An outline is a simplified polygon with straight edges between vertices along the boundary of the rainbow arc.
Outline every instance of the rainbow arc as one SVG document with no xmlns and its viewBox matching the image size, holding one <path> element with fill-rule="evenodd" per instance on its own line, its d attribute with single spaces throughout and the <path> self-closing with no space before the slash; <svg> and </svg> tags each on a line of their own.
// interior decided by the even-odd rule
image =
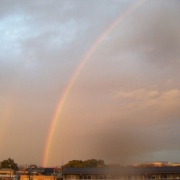
<svg viewBox="0 0 180 180">
<path fill-rule="evenodd" d="M 51 145 L 54 133 L 61 113 L 66 100 L 75 82 L 81 71 L 85 65 L 86 63 L 91 57 L 94 54 L 98 47 L 103 41 L 112 31 L 114 29 L 124 20 L 143 4 L 146 1 L 144 0 L 139 0 L 134 3 L 125 11 L 109 26 L 105 30 L 98 38 L 87 52 L 83 58 L 80 62 L 80 63 L 77 67 L 66 86 L 58 102 L 55 112 L 51 121 L 51 126 L 50 124 L 49 132 L 47 137 L 47 141 L 46 141 L 44 154 L 43 159 L 43 166 L 47 166 L 51 148 Z"/>
</svg>

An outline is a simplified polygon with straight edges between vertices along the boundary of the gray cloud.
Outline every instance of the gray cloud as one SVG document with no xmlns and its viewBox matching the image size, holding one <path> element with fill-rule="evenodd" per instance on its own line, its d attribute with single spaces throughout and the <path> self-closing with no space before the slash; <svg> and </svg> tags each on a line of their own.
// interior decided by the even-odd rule
<svg viewBox="0 0 180 180">
<path fill-rule="evenodd" d="M 172 161 L 176 160 L 179 154 L 179 145 L 177 138 L 179 134 L 179 111 L 180 105 L 179 100 L 180 96 L 179 71 L 179 50 L 180 42 L 179 1 L 145 1 L 142 5 L 115 27 L 99 45 L 85 65 L 74 83 L 65 102 L 55 130 L 48 161 L 48 166 L 61 163 L 64 155 L 64 161 L 75 159 L 101 158 L 110 163 L 126 164 L 153 160 Z M 77 67 L 97 39 L 136 1 L 72 1 L 15 1 L 0 1 L 0 37 L 2 44 L 0 48 L 0 142 L 3 148 L 0 158 L 12 157 L 20 164 L 34 163 L 41 164 L 43 160 L 43 154 L 51 121 L 63 92 Z M 23 151 L 18 144 L 24 144 Z M 172 156 L 166 156 L 171 151 Z"/>
</svg>

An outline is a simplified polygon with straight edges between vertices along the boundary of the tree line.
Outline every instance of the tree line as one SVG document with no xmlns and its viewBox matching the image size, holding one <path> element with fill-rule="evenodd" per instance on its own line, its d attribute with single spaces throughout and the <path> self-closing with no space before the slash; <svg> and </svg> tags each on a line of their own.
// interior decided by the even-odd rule
<svg viewBox="0 0 180 180">
<path fill-rule="evenodd" d="M 68 163 L 63 166 L 63 167 L 68 168 L 79 168 L 94 167 L 104 167 L 105 165 L 105 164 L 104 160 L 88 159 L 90 160 L 81 161 L 83 160 L 73 160 L 68 162 Z"/>
<path fill-rule="evenodd" d="M 116 167 L 120 165 L 106 165 L 104 161 L 105 160 L 98 159 L 100 160 L 94 159 L 89 159 L 87 160 L 72 160 L 67 163 L 68 164 L 63 165 L 63 168 L 84 168 L 99 167 L 97 168 L 104 167 Z M 12 169 L 17 171 L 18 170 L 18 166 L 13 159 L 9 158 L 5 160 L 4 159 L 1 163 L 0 161 L 0 168 L 5 168 Z M 35 165 L 31 165 L 32 167 L 30 168 L 37 168 L 37 166 Z"/>
</svg>

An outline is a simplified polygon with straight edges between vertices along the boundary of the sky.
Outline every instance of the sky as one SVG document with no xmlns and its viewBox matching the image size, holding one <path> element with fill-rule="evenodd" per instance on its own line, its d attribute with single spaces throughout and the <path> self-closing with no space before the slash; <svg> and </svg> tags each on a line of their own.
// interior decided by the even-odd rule
<svg viewBox="0 0 180 180">
<path fill-rule="evenodd" d="M 48 166 L 58 166 L 72 160 L 103 159 L 106 164 L 129 164 L 159 161 L 180 162 L 180 144 L 179 140 L 180 132 L 180 45 L 180 0 L 174 0 L 87 0 L 34 0 L 30 1 L 18 0 L 0 0 L 0 135 L 0 161 L 10 157 L 19 165 L 34 164 Z M 52 128 L 53 119 L 60 103 L 62 107 L 59 111 L 54 127 Z M 48 145 L 48 136 L 50 140 Z"/>
</svg>

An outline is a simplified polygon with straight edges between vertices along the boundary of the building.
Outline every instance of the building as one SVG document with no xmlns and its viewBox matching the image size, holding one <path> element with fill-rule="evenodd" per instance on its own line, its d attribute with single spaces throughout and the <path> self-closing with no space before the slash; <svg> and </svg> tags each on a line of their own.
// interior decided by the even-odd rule
<svg viewBox="0 0 180 180">
<path fill-rule="evenodd" d="M 151 162 L 140 164 L 136 164 L 133 166 L 137 166 L 144 167 L 142 166 L 146 167 L 144 166 L 155 167 L 160 167 L 167 166 L 171 166 L 171 163 L 166 161 L 161 162 L 155 161 L 157 162 Z"/>
<path fill-rule="evenodd" d="M 55 168 L 27 168 L 25 172 L 25 174 L 21 174 L 20 176 L 20 180 L 60 180 L 61 178 L 61 174 L 57 173 L 55 170 Z"/>
<path fill-rule="evenodd" d="M 6 168 L 2 168 L 1 170 L 0 168 L 0 180 L 19 180 L 19 175 L 17 175 L 15 171 L 11 169 Z"/>
<path fill-rule="evenodd" d="M 112 168 L 64 168 L 63 171 L 63 179 L 112 179 L 131 180 L 137 180 L 156 179 L 179 179 L 180 175 L 180 167 L 114 167 Z"/>
<path fill-rule="evenodd" d="M 39 175 L 30 175 L 32 176 L 26 175 L 21 175 L 20 178 L 20 180 L 56 180 L 55 176 L 51 176 Z"/>
<path fill-rule="evenodd" d="M 26 170 L 26 174 L 37 175 L 43 175 L 48 176 L 46 175 L 53 176 L 54 174 L 54 168 L 27 168 Z"/>
</svg>

